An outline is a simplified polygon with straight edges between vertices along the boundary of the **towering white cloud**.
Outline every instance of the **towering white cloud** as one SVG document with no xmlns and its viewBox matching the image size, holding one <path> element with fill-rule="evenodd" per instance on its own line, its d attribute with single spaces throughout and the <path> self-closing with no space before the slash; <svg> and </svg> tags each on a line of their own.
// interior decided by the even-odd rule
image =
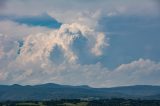
<svg viewBox="0 0 160 106">
<path fill-rule="evenodd" d="M 20 54 L 16 54 L 19 49 L 19 44 L 15 43 L 10 49 L 8 48 L 9 51 L 5 51 L 1 50 L 1 56 L 0 60 L 1 64 L 0 69 L 0 83 L 7 84 L 19 83 L 22 84 L 35 84 L 51 82 L 65 84 L 79 85 L 86 84 L 95 87 L 101 87 L 120 86 L 124 85 L 143 84 L 152 84 L 156 85 L 160 84 L 159 82 L 160 68 L 160 63 L 157 63 L 148 59 L 140 59 L 127 64 L 123 64 L 112 70 L 108 69 L 104 67 L 99 63 L 87 65 L 79 64 L 78 61 L 79 56 L 74 52 L 73 47 L 74 41 L 78 38 L 82 37 L 86 38 L 88 43 L 90 54 L 92 54 L 93 48 L 98 47 L 95 45 L 100 45 L 99 42 L 103 39 L 98 40 L 96 36 L 100 35 L 92 35 L 92 31 L 90 28 L 86 29 L 85 26 L 78 25 L 74 23 L 75 25 L 64 24 L 59 30 L 54 30 L 50 32 L 46 33 L 41 33 L 27 36 L 24 40 L 24 43 L 20 50 Z M 53 52 L 54 54 L 54 46 L 57 46 L 61 48 L 65 58 L 57 64 L 50 59 L 50 53 Z M 94 53 L 95 57 L 98 55 L 96 53 L 103 52 L 98 50 L 99 52 Z M 99 33 L 98 31 L 93 33 Z"/>
<path fill-rule="evenodd" d="M 107 47 L 107 39 L 105 39 L 105 35 L 103 33 L 97 32 L 96 32 L 88 27 L 87 26 L 75 23 L 71 24 L 65 24 L 60 27 L 60 29 L 51 31 L 47 33 L 40 33 L 35 35 L 31 35 L 26 38 L 23 46 L 20 52 L 20 56 L 19 57 L 22 61 L 23 62 L 37 61 L 37 59 L 41 61 L 44 61 L 49 58 L 50 54 L 53 50 L 54 53 L 54 47 L 57 46 L 62 49 L 63 53 L 64 56 L 66 60 L 64 60 L 64 62 L 66 61 L 70 63 L 71 62 L 75 62 L 79 58 L 74 52 L 72 49 L 74 48 L 74 40 L 84 37 L 87 41 L 86 45 L 87 49 L 91 49 L 87 52 L 93 53 L 95 56 L 102 55 L 102 50 L 106 45 Z M 80 49 L 82 48 L 77 48 Z M 80 50 L 79 52 L 81 52 Z"/>
<path fill-rule="evenodd" d="M 80 85 L 84 84 L 89 85 L 95 87 L 105 87 L 126 85 L 141 84 L 152 84 L 156 85 L 160 84 L 159 82 L 160 68 L 160 63 L 157 63 L 148 59 L 140 59 L 127 64 L 123 64 L 114 69 L 111 70 L 106 67 L 102 67 L 101 63 L 91 64 L 80 64 L 79 62 L 81 58 L 83 58 L 86 52 L 96 57 L 103 54 L 103 48 L 107 47 L 108 42 L 103 33 L 95 31 L 87 26 L 86 25 L 82 25 L 78 23 L 74 23 L 70 24 L 66 24 L 62 25 L 59 29 L 52 30 L 48 32 L 39 33 L 35 34 L 31 34 L 23 38 L 23 43 L 20 47 L 19 42 L 13 41 L 6 36 L 1 33 L 0 40 L 1 38 L 0 58 L 1 62 L 0 67 L 0 83 L 7 84 L 19 83 L 22 84 L 35 84 L 51 82 L 65 84 Z M 59 53 L 55 51 L 59 49 L 64 58 L 57 64 L 58 57 L 53 57 L 57 59 L 54 62 L 51 57 L 52 57 L 51 53 Z M 76 52 L 80 52 L 81 56 Z M 86 49 L 82 49 L 83 46 Z M 87 50 L 85 52 L 81 50 Z M 55 56 L 58 56 L 58 54 L 55 54 Z M 12 45 L 7 45 L 10 43 Z M 81 44 L 84 43 L 85 45 Z M 55 48 L 58 47 L 58 49 Z"/>
</svg>

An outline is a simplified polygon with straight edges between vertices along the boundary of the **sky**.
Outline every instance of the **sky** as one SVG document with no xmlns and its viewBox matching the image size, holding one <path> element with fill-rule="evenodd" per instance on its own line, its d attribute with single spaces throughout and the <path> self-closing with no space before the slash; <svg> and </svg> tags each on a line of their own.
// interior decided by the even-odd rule
<svg viewBox="0 0 160 106">
<path fill-rule="evenodd" d="M 159 0 L 113 0 L 46 0 L 0 0 L 0 84 L 10 85 L 11 84 L 31 85 L 47 83 L 55 83 L 69 85 L 88 85 L 92 87 L 113 87 L 118 86 L 141 85 L 160 85 L 160 34 L 160 4 Z"/>
</svg>

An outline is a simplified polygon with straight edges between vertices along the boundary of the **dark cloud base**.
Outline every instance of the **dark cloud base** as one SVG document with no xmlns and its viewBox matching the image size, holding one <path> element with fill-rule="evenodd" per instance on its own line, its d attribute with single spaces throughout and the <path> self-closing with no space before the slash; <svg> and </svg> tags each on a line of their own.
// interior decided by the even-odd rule
<svg viewBox="0 0 160 106">
<path fill-rule="evenodd" d="M 25 24 L 29 26 L 41 26 L 49 28 L 58 28 L 60 27 L 62 23 L 59 22 L 55 20 L 55 19 L 51 17 L 47 14 L 40 14 L 42 15 L 32 16 L 15 16 L 9 15 L 11 16 L 7 15 L 9 16 L 3 15 L 0 16 L 0 20 L 9 20 L 14 21 L 20 24 Z"/>
</svg>

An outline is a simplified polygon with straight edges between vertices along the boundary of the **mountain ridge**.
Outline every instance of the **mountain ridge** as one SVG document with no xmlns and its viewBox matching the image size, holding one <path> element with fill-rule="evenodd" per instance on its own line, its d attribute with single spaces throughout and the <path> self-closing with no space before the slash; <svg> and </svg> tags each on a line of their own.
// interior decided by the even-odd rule
<svg viewBox="0 0 160 106">
<path fill-rule="evenodd" d="M 0 101 L 13 100 L 43 100 L 62 99 L 71 99 L 88 98 L 92 97 L 93 98 L 105 99 L 112 98 L 118 98 L 137 99 L 156 99 L 160 100 L 160 86 L 148 85 L 141 85 L 123 86 L 118 87 L 102 88 L 93 88 L 87 85 L 71 86 L 73 85 L 63 85 L 52 83 L 45 83 L 47 84 L 29 85 L 21 85 L 17 84 L 9 85 L 0 85 Z"/>
</svg>

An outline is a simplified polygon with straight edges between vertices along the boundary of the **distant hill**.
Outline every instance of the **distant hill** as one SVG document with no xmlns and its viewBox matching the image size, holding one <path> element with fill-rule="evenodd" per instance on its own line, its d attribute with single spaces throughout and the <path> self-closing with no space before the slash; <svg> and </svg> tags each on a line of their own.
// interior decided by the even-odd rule
<svg viewBox="0 0 160 106">
<path fill-rule="evenodd" d="M 119 98 L 138 99 L 159 99 L 160 101 L 160 86 L 139 85 L 133 86 L 116 87 L 110 88 L 92 88 L 86 85 L 80 86 L 61 85 L 57 84 L 49 83 L 46 84 L 36 85 L 33 86 L 29 85 L 24 86 L 16 84 L 12 85 L 0 85 L 0 101 L 13 100 L 42 100 L 61 99 L 79 99 L 93 98 L 91 99 L 98 98 L 102 99 L 113 98 Z"/>
</svg>

